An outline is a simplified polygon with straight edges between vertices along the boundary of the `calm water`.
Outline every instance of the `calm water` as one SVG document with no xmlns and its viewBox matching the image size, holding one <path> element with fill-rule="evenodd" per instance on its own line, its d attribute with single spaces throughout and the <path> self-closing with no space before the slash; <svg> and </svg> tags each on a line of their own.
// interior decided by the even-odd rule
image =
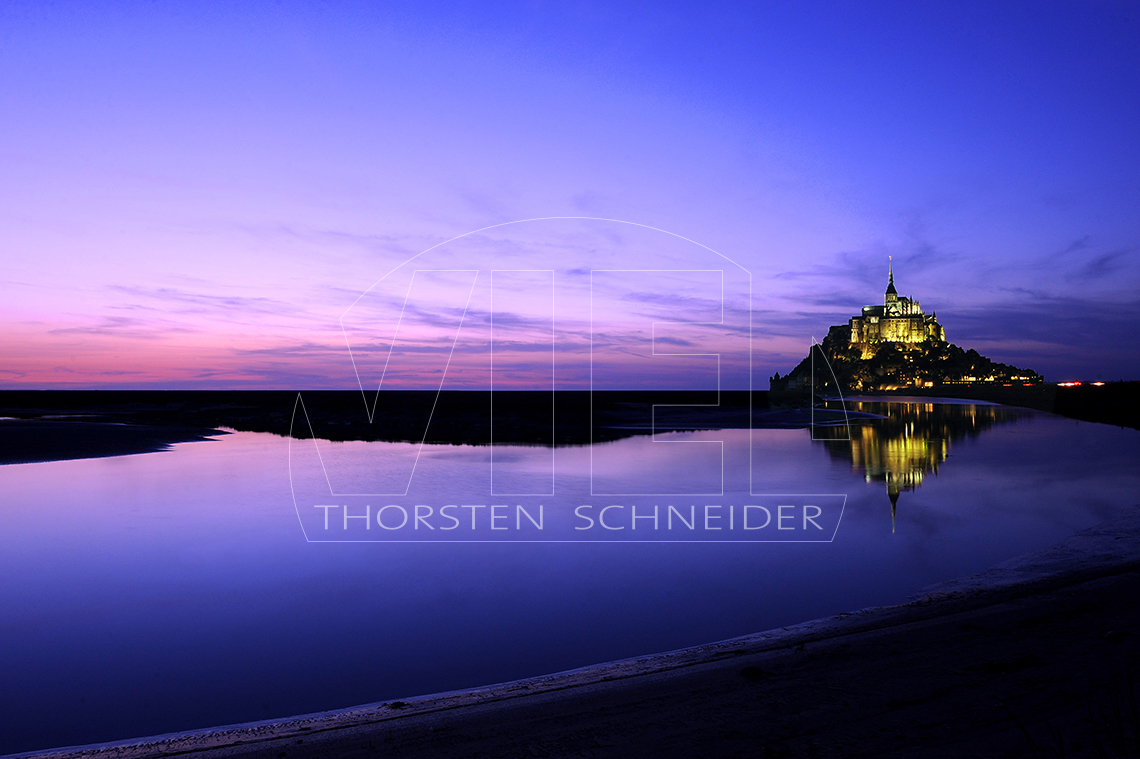
<svg viewBox="0 0 1140 759">
<path fill-rule="evenodd" d="M 0 558 L 0 720 L 0 754 L 294 714 L 496 682 L 731 637 L 869 605 L 898 602 L 922 588 L 1054 542 L 1140 501 L 1140 433 L 995 406 L 923 404 L 849 404 L 888 418 L 838 430 L 765 430 L 752 433 L 753 493 L 846 494 L 825 505 L 829 542 L 706 542 L 705 531 L 629 529 L 629 506 L 647 515 L 655 504 L 686 509 L 764 502 L 748 493 L 746 431 L 665 436 L 661 442 L 700 442 L 704 445 L 660 445 L 639 437 L 595 447 L 496 449 L 448 446 L 426 448 L 384 443 L 321 444 L 321 460 L 289 441 L 268 434 L 236 433 L 154 454 L 0 467 L 4 525 Z M 326 532 L 317 503 L 355 510 L 412 502 L 432 506 L 435 531 L 428 536 L 351 521 L 348 531 L 335 510 Z M 439 506 L 518 503 L 545 506 L 543 533 L 508 512 L 510 529 L 492 534 L 489 519 L 443 534 Z M 575 507 L 617 505 L 609 523 L 626 531 L 576 530 Z M 403 492 L 410 461 L 417 467 L 410 497 L 329 496 L 320 460 L 339 493 Z M 596 493 L 694 493 L 692 497 L 588 495 L 591 460 Z M 541 492 L 552 484 L 559 497 L 499 497 L 490 492 Z M 764 531 L 742 531 L 710 538 L 757 540 Z"/>
</svg>

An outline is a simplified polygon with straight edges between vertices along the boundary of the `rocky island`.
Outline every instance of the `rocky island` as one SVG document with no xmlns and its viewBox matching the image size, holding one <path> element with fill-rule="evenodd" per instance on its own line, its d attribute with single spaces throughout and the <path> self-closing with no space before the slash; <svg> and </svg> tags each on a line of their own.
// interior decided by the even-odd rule
<svg viewBox="0 0 1140 759">
<path fill-rule="evenodd" d="M 821 344 L 815 345 L 806 357 L 786 376 L 775 375 L 769 379 L 772 392 L 779 394 L 802 394 L 810 389 L 816 392 L 857 392 L 926 389 L 954 390 L 955 394 L 981 387 L 1034 387 L 1042 385 L 1044 379 L 1035 371 L 992 361 L 972 349 L 964 349 L 947 341 L 944 327 L 938 322 L 936 313 L 926 314 L 917 301 L 897 294 L 891 265 L 883 304 L 864 306 L 860 315 L 853 317 L 845 324 L 832 326 Z"/>
</svg>

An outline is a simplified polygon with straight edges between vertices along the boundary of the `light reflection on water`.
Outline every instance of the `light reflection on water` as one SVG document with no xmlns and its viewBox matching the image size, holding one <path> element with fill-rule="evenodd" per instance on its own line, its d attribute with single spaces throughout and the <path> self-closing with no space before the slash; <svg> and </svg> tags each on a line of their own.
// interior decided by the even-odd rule
<svg viewBox="0 0 1140 759">
<path fill-rule="evenodd" d="M 851 440 L 813 440 L 808 430 L 756 430 L 753 453 L 768 492 L 829 492 L 849 495 L 835 542 L 808 544 L 433 544 L 305 543 L 291 496 L 285 438 L 241 432 L 210 442 L 181 444 L 166 453 L 0 467 L 5 526 L 0 565 L 0 670 L 6 675 L 0 705 L 5 721 L 0 753 L 273 717 L 501 681 L 740 635 L 869 605 L 896 602 L 929 584 L 990 566 L 1016 554 L 1047 545 L 1137 502 L 1140 433 L 1001 407 L 890 404 L 887 420 L 852 426 Z M 424 460 L 478 497 L 487 449 L 444 446 L 427 449 Z M 586 448 L 556 449 L 557 476 L 580 479 Z M 615 457 L 635 462 L 645 437 L 607 443 Z"/>
<path fill-rule="evenodd" d="M 996 425 L 1012 423 L 1033 413 L 1027 410 L 993 404 L 957 403 L 935 403 L 925 400 L 884 402 L 855 399 L 847 399 L 845 404 L 830 402 L 828 407 L 874 415 L 877 419 L 856 421 L 851 427 L 822 427 L 813 431 L 813 438 L 822 442 L 836 460 L 850 460 L 852 471 L 863 475 L 866 483 L 882 482 L 891 504 L 892 533 L 895 529 L 898 501 L 902 493 L 916 491 L 929 475 L 937 476 L 940 467 L 951 454 L 951 446 L 957 441 L 976 438 Z"/>
</svg>

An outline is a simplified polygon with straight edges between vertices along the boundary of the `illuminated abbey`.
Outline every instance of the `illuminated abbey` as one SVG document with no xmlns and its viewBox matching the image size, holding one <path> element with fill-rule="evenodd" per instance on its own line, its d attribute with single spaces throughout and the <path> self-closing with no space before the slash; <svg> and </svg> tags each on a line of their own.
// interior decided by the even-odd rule
<svg viewBox="0 0 1140 759">
<path fill-rule="evenodd" d="M 945 332 L 935 313 L 926 314 L 917 300 L 899 296 L 894 283 L 892 262 L 889 266 L 888 283 L 882 305 L 865 305 L 860 313 L 843 324 L 831 326 L 824 339 L 786 376 L 775 375 L 770 378 L 770 391 L 778 395 L 788 392 L 799 393 L 811 388 L 820 392 L 830 392 L 834 388 L 857 391 L 879 391 L 918 387 L 923 388 L 984 385 L 1027 386 L 1040 384 L 1043 380 L 1036 372 L 992 361 L 971 349 L 967 350 L 946 342 Z M 821 373 L 815 371 L 812 357 L 821 352 L 828 368 Z"/>
<path fill-rule="evenodd" d="M 870 358 L 875 354 L 878 344 L 885 342 L 917 344 L 929 339 L 945 342 L 945 332 L 937 320 L 936 313 L 925 314 L 918 301 L 898 295 L 893 279 L 893 261 L 889 268 L 889 278 L 883 305 L 865 305 L 860 316 L 852 317 L 849 322 L 851 346 L 860 348 L 864 359 Z"/>
</svg>

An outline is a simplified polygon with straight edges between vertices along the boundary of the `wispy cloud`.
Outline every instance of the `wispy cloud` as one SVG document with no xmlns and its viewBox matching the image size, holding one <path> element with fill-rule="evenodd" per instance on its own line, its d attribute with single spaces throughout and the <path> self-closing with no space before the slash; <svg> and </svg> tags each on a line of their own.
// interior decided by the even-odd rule
<svg viewBox="0 0 1140 759">
<path fill-rule="evenodd" d="M 126 285 L 109 285 L 107 289 L 133 299 L 150 300 L 172 305 L 162 309 L 171 313 L 188 314 L 200 314 L 218 312 L 239 312 L 243 314 L 269 314 L 273 315 L 302 313 L 303 309 L 287 301 L 261 296 L 249 296 L 227 295 L 196 292 L 170 287 L 149 287 Z M 117 304 L 121 307 L 129 308 L 134 304 L 129 302 Z"/>
<path fill-rule="evenodd" d="M 61 336 L 71 335 L 96 336 L 149 340 L 160 340 L 172 334 L 182 334 L 191 333 L 197 330 L 171 323 L 164 323 L 130 317 L 114 316 L 105 316 L 99 324 L 67 327 L 48 330 L 47 334 Z"/>
<path fill-rule="evenodd" d="M 1086 262 L 1083 267 L 1079 270 L 1078 275 L 1087 279 L 1100 279 L 1114 275 L 1123 270 L 1128 262 L 1127 259 L 1136 255 L 1137 249 L 1121 249 L 1102 254 Z"/>
</svg>

